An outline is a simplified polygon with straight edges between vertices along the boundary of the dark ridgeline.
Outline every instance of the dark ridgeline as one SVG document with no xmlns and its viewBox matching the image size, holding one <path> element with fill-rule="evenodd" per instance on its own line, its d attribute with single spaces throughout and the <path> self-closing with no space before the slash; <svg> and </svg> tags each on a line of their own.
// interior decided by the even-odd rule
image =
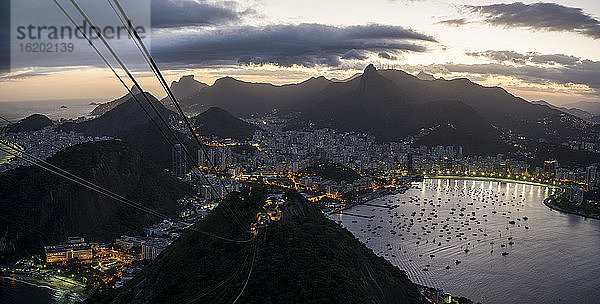
<svg viewBox="0 0 600 304">
<path fill-rule="evenodd" d="M 127 94 L 121 97 L 111 101 L 99 104 L 94 108 L 90 114 L 90 115 L 95 116 L 99 116 L 104 114 L 130 99 L 132 95 L 128 92 Z M 141 93 L 137 86 L 132 86 L 130 90 L 134 95 L 136 95 Z"/>
<path fill-rule="evenodd" d="M 600 102 L 591 102 L 581 101 L 579 102 L 571 103 L 564 106 L 564 107 L 569 108 L 574 108 L 582 110 L 596 115 L 600 115 Z"/>
<path fill-rule="evenodd" d="M 200 136 L 215 136 L 221 138 L 230 138 L 240 140 L 251 139 L 253 135 L 258 128 L 257 126 L 246 122 L 240 119 L 235 117 L 228 112 L 218 107 L 212 107 L 202 113 L 190 119 L 190 120 Z"/>
<path fill-rule="evenodd" d="M 116 106 L 102 115 L 94 119 L 80 123 L 69 122 L 59 126 L 59 129 L 67 132 L 72 131 L 94 136 L 117 136 L 127 131 L 136 126 L 150 122 L 150 119 L 135 100 L 130 96 L 124 96 L 123 98 L 128 97 L 120 104 Z M 144 93 L 153 105 L 157 108 L 159 113 L 166 119 L 177 115 L 164 107 L 155 97 L 148 93 Z M 135 95 L 143 106 L 145 110 L 158 120 L 157 115 L 141 93 Z"/>
<path fill-rule="evenodd" d="M 431 134 L 419 142 L 426 145 L 451 144 L 465 146 L 465 153 L 492 154 L 505 152 L 509 148 L 502 143 L 501 132 L 507 130 L 536 139 L 542 137 L 551 142 L 560 142 L 567 137 L 589 132 L 589 124 L 577 117 L 566 115 L 560 110 L 545 105 L 535 104 L 514 96 L 499 87 L 484 87 L 463 78 L 451 80 L 437 79 L 423 72 L 417 77 L 398 70 L 377 70 L 371 65 L 362 73 L 343 81 L 330 81 L 322 77 L 309 79 L 301 83 L 279 86 L 270 84 L 244 82 L 228 77 L 219 79 L 211 86 L 203 87 L 196 93 L 180 100 L 186 110 L 193 112 L 213 106 L 222 108 L 237 116 L 248 117 L 253 115 L 270 113 L 276 110 L 281 114 L 299 112 L 300 116 L 289 124 L 288 129 L 306 128 L 312 123 L 315 128 L 328 127 L 344 131 L 355 131 L 369 133 L 384 141 L 397 140 L 416 133 L 423 128 L 433 128 Z"/>
<path fill-rule="evenodd" d="M 11 221 L 0 220 L 0 230 L 3 236 L 0 247 L 0 257 L 5 261 L 15 256 L 41 253 L 43 246 L 64 241 L 68 236 L 79 235 L 91 241 L 104 242 L 113 242 L 114 238 L 124 234 L 144 233 L 142 228 L 161 219 L 78 185 L 35 166 L 27 166 L 0 173 L 0 207 L 2 217 Z M 172 177 L 124 143 L 116 141 L 103 141 L 86 143 L 71 147 L 52 156 L 46 161 L 52 164 L 122 196 L 170 216 L 176 215 L 178 208 L 176 200 L 192 192 L 189 186 Z"/>
<path fill-rule="evenodd" d="M 111 136 L 122 140 L 128 143 L 162 168 L 169 168 L 171 161 L 171 154 L 172 148 L 163 136 L 158 128 L 150 119 L 133 97 L 127 96 L 123 96 L 129 98 L 97 118 L 87 121 L 79 123 L 71 122 L 65 123 L 57 127 L 58 130 L 69 132 L 75 132 L 93 136 Z M 152 108 L 141 94 L 135 95 L 142 104 L 144 108 L 154 119 L 162 130 L 173 143 L 177 142 L 160 120 Z M 168 109 L 149 93 L 145 93 L 148 98 L 167 122 L 178 117 L 178 115 Z M 196 144 L 192 140 L 176 131 L 175 132 L 176 136 L 190 149 L 197 149 Z M 192 156 L 197 153 L 191 153 Z"/>
<path fill-rule="evenodd" d="M 7 125 L 5 128 L 6 131 L 12 133 L 26 132 L 37 131 L 42 129 L 53 125 L 53 123 L 47 116 L 40 114 L 33 114 L 21 120 L 16 123 Z"/>
<path fill-rule="evenodd" d="M 579 109 L 575 107 L 561 107 L 553 105 L 543 100 L 539 100 L 537 101 L 531 101 L 532 104 L 536 104 L 546 106 L 560 111 L 566 113 L 570 114 L 585 120 L 589 122 L 594 122 L 592 120 L 595 115 L 592 113 Z"/>
<path fill-rule="evenodd" d="M 323 77 L 311 78 L 301 83 L 279 86 L 263 83 L 250 83 L 227 77 L 219 79 L 211 86 L 195 80 L 191 74 L 171 83 L 171 87 L 185 110 L 189 112 L 204 112 L 193 118 L 200 134 L 243 139 L 250 137 L 253 128 L 229 114 L 246 117 L 271 113 L 275 110 L 280 114 L 298 113 L 286 128 L 292 129 L 319 128 L 327 127 L 343 131 L 352 131 L 372 134 L 380 141 L 395 141 L 416 134 L 423 129 L 430 130 L 428 135 L 417 140 L 417 145 L 462 145 L 466 153 L 483 155 L 510 152 L 512 148 L 503 143 L 502 133 L 509 130 L 514 134 L 520 134 L 532 139 L 543 138 L 552 143 L 560 143 L 570 136 L 581 136 L 591 131 L 590 124 L 579 118 L 585 112 L 578 110 L 569 111 L 576 116 L 566 115 L 564 110 L 539 102 L 532 103 L 512 95 L 498 87 L 484 87 L 463 78 L 451 80 L 439 79 L 424 73 L 414 76 L 399 70 L 378 70 L 370 64 L 362 74 L 358 74 L 344 81 L 330 81 Z M 140 131 L 141 122 L 149 122 L 135 103 L 121 102 L 114 110 L 124 107 L 115 113 L 108 112 L 97 120 L 74 128 L 87 134 L 119 136 L 125 138 L 123 130 L 134 126 Z M 151 98 L 156 105 L 161 103 L 170 108 L 170 99 L 164 98 L 160 103 Z M 177 115 L 160 105 L 161 112 L 172 117 Z M 587 121 L 600 120 L 590 114 Z M 131 140 L 141 142 L 139 138 L 132 136 Z M 160 162 L 167 161 L 167 157 L 160 157 Z M 146 145 L 140 145 L 146 150 Z"/>
<path fill-rule="evenodd" d="M 423 144 L 441 144 L 445 142 L 450 142 L 455 145 L 463 145 L 468 149 L 472 147 L 480 153 L 488 152 L 481 148 L 489 146 L 500 146 L 500 133 L 484 120 L 469 106 L 459 101 L 443 101 L 435 100 L 418 103 L 413 102 L 393 81 L 383 76 L 371 65 L 365 69 L 363 75 L 348 82 L 332 84 L 315 98 L 319 101 L 312 109 L 304 113 L 295 124 L 299 127 L 303 125 L 306 120 L 315 124 L 316 128 L 325 127 L 339 129 L 343 131 L 355 131 L 373 134 L 381 141 L 391 141 L 400 139 L 412 134 L 416 134 L 423 128 L 438 127 L 444 129 L 449 125 L 453 132 L 439 133 L 433 132 L 429 138 L 424 140 Z M 419 80 L 415 78 L 419 82 L 431 82 Z"/>
<path fill-rule="evenodd" d="M 97 118 L 80 123 L 68 122 L 58 126 L 58 130 L 69 132 L 76 132 L 92 136 L 113 136 L 126 142 L 143 153 L 150 159 L 160 166 L 165 168 L 170 167 L 172 155 L 172 148 L 168 142 L 133 97 L 129 98 Z M 212 108 L 194 117 L 190 120 L 201 136 L 214 136 L 237 139 L 241 140 L 251 138 L 257 128 L 255 125 L 245 122 L 218 108 Z M 148 98 L 167 122 L 179 120 L 179 115 L 169 109 L 149 93 L 145 93 Z M 178 142 L 163 124 L 152 108 L 141 94 L 135 95 L 146 110 L 154 119 L 173 144 Z M 185 145 L 196 163 L 197 153 L 194 152 L 198 149 L 197 143 L 189 137 L 177 131 L 173 131 L 180 140 Z"/>
<path fill-rule="evenodd" d="M 184 108 L 190 112 L 194 112 L 198 113 L 212 106 L 220 107 L 236 116 L 248 117 L 254 114 L 262 114 L 269 113 L 276 109 L 282 112 L 296 111 L 299 105 L 310 101 L 311 96 L 321 91 L 332 82 L 323 77 L 311 78 L 301 83 L 278 86 L 266 83 L 253 83 L 241 81 L 230 77 L 217 79 L 213 85 L 202 89 L 197 93 L 182 99 L 178 100 Z"/>
<path fill-rule="evenodd" d="M 249 225 L 271 191 L 285 191 L 287 198 L 281 221 L 271 224 L 266 232 L 261 230 L 256 239 L 257 251 L 253 271 L 247 287 L 238 301 L 242 303 L 425 303 L 416 286 L 409 280 L 405 273 L 361 244 L 351 233 L 324 217 L 321 212 L 296 192 L 255 185 L 240 193 L 232 193 L 206 218 L 194 226 L 199 229 L 238 239 L 247 239 L 251 235 L 235 223 L 224 205 L 235 206 L 244 225 Z M 194 300 L 199 303 L 231 303 L 241 290 L 248 272 L 255 244 L 234 244 L 225 242 L 188 230 L 130 282 L 121 288 L 108 291 L 91 299 L 86 303 L 185 303 Z M 237 271 L 237 275 L 221 286 L 218 285 Z M 217 287 L 213 292 L 206 292 Z"/>
<path fill-rule="evenodd" d="M 181 100 L 199 92 L 203 88 L 208 87 L 208 85 L 204 83 L 198 81 L 194 79 L 194 75 L 187 75 L 182 77 L 177 81 L 173 81 L 170 86 L 170 88 L 178 102 Z M 160 100 L 166 107 L 173 107 L 171 99 L 168 96 Z"/>
</svg>

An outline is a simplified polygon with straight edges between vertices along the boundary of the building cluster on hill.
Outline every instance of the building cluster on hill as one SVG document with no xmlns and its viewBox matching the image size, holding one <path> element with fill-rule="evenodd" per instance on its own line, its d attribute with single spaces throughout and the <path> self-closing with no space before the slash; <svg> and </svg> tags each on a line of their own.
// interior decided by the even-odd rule
<svg viewBox="0 0 600 304">
<path fill-rule="evenodd" d="M 262 129 L 258 130 L 247 144 L 248 149 L 237 149 L 245 144 L 229 140 L 220 141 L 210 138 L 211 147 L 206 154 L 198 150 L 199 167 L 207 169 L 208 161 L 232 179 L 221 179 L 229 186 L 223 187 L 216 176 L 209 177 L 220 193 L 237 188 L 236 180 L 244 180 L 250 177 L 260 177 L 270 183 L 284 185 L 291 175 L 295 176 L 293 182 L 309 188 L 328 193 L 341 193 L 355 190 L 360 191 L 371 186 L 374 172 L 388 172 L 402 170 L 419 174 L 432 175 L 460 175 L 515 179 L 545 183 L 569 183 L 581 185 L 583 191 L 588 191 L 597 186 L 596 178 L 590 178 L 594 165 L 590 167 L 563 166 L 554 160 L 548 160 L 544 164 L 536 166 L 523 160 L 512 159 L 503 154 L 491 156 L 468 155 L 460 145 L 435 146 L 415 145 L 419 138 L 427 135 L 429 131 L 425 129 L 413 136 L 408 136 L 402 141 L 385 143 L 379 142 L 371 135 L 323 129 L 308 131 L 286 130 L 280 120 L 273 121 L 267 118 L 258 122 Z M 338 164 L 354 170 L 366 178 L 351 182 L 337 182 L 301 173 L 303 170 L 317 162 L 326 162 Z M 600 146 L 589 142 L 573 142 L 568 143 L 570 148 L 596 151 Z M 202 196 L 208 199 L 217 197 L 205 182 L 201 188 Z"/>
<path fill-rule="evenodd" d="M 13 133 L 6 133 L 2 140 L 6 143 L 16 148 L 15 151 L 19 149 L 24 149 L 27 153 L 39 159 L 44 160 L 61 151 L 71 146 L 93 141 L 103 141 L 113 139 L 107 136 L 99 137 L 85 136 L 81 134 L 61 132 L 56 131 L 53 127 L 48 127 L 36 131 Z M 0 172 L 10 170 L 20 166 L 28 166 L 33 165 L 29 162 L 16 157 L 12 157 L 9 161 L 0 164 Z M 25 155 L 21 156 L 31 159 Z"/>
</svg>

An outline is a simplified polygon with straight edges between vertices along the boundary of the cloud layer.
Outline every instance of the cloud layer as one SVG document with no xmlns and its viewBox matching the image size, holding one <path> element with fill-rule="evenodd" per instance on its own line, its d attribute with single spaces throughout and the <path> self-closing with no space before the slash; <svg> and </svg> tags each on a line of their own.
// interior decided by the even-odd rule
<svg viewBox="0 0 600 304">
<path fill-rule="evenodd" d="M 252 14 L 252 10 L 240 10 L 236 2 L 228 1 L 224 1 L 218 4 L 199 0 L 152 0 L 152 26 L 155 28 L 177 28 L 189 26 L 205 26 L 229 24 L 239 22 L 244 15 Z"/>
<path fill-rule="evenodd" d="M 339 27 L 320 24 L 301 24 L 297 25 L 273 25 L 261 27 L 251 26 L 232 26 L 213 30 L 201 29 L 174 31 L 170 30 L 159 33 L 153 37 L 153 52 L 162 63 L 169 65 L 212 64 L 220 62 L 235 62 L 245 64 L 272 64 L 289 67 L 295 65 L 309 67 L 320 65 L 339 66 L 343 60 L 365 60 L 371 54 L 388 53 L 390 60 L 396 54 L 407 51 L 414 52 L 425 52 L 427 43 L 436 43 L 435 38 L 401 27 L 375 24 Z"/>
<path fill-rule="evenodd" d="M 445 64 L 444 68 L 451 72 L 479 74 L 482 75 L 497 75 L 513 77 L 532 83 L 541 84 L 551 84 L 553 83 L 568 86 L 575 84 L 578 85 L 584 85 L 594 90 L 596 95 L 600 96 L 600 61 L 589 60 L 573 56 L 561 54 L 542 54 L 534 52 L 524 53 L 520 53 L 512 51 L 489 51 L 467 53 L 468 55 L 478 57 L 483 57 L 492 61 L 492 63 L 474 64 Z"/>
<path fill-rule="evenodd" d="M 540 3 L 525 4 L 521 2 L 506 4 L 496 4 L 481 6 L 465 6 L 466 10 L 484 17 L 484 22 L 495 26 L 526 28 L 537 30 L 575 32 L 596 39 L 600 39 L 600 21 L 587 14 L 580 8 L 567 7 L 556 3 Z"/>
</svg>

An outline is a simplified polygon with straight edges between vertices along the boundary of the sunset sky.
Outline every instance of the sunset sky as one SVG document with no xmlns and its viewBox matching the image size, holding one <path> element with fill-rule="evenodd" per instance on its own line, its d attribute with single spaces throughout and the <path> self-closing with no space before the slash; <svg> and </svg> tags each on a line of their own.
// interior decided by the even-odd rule
<svg viewBox="0 0 600 304">
<path fill-rule="evenodd" d="M 230 76 L 243 80 L 280 84 L 302 81 L 309 77 L 322 75 L 329 78 L 344 79 L 360 71 L 368 64 L 405 70 L 410 73 L 427 72 L 446 79 L 465 77 L 483 85 L 503 87 L 512 93 L 530 100 L 546 100 L 557 105 L 581 101 L 600 101 L 600 1 L 589 0 L 545 2 L 452 1 L 436 0 L 302 0 L 207 1 L 193 0 L 152 0 L 152 51 L 169 82 L 183 75 L 194 74 L 198 80 L 211 84 L 219 77 Z M 121 95 L 126 91 L 98 58 L 97 63 L 90 66 L 34 66 L 16 69 L 0 77 L 0 101 L 79 99 L 104 101 Z M 164 96 L 157 81 L 151 77 L 149 68 L 142 65 L 132 65 L 144 88 L 160 97 Z M 64 18 L 56 8 L 46 12 Z M 94 11 L 88 14 L 94 19 Z"/>
</svg>

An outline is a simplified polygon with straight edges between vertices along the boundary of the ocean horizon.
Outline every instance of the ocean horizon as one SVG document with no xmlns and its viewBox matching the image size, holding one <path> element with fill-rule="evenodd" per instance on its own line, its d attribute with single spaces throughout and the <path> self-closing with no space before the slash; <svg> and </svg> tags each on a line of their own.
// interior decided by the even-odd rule
<svg viewBox="0 0 600 304">
<path fill-rule="evenodd" d="M 57 120 L 61 118 L 71 119 L 89 115 L 96 105 L 90 105 L 91 102 L 99 102 L 92 99 L 65 99 L 63 100 L 47 100 L 25 101 L 8 101 L 0 102 L 0 115 L 9 120 L 15 122 L 33 114 L 42 114 L 48 116 L 50 119 Z M 3 126 L 7 124 L 5 121 L 1 121 L 0 126 Z"/>
</svg>

